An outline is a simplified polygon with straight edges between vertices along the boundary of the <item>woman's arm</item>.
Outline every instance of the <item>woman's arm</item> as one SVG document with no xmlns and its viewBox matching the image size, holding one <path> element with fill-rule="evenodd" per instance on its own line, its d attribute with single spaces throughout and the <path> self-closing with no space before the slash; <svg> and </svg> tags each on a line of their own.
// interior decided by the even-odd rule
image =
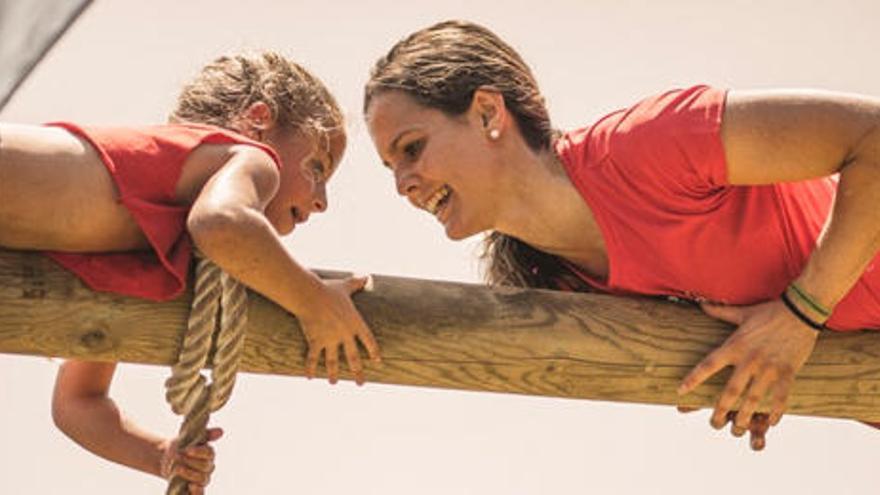
<svg viewBox="0 0 880 495">
<path fill-rule="evenodd" d="M 214 463 L 214 451 L 209 445 L 196 446 L 185 453 L 177 453 L 174 439 L 164 439 L 140 428 L 128 419 L 108 395 L 109 389 L 116 365 L 112 363 L 77 361 L 66 361 L 60 368 L 56 380 L 52 404 L 53 419 L 61 431 L 84 448 L 101 457 L 147 473 L 166 478 L 173 474 L 178 474 L 191 482 L 191 492 L 200 493 L 208 482 Z M 213 428 L 208 431 L 208 441 L 217 440 L 223 432 L 219 429 Z"/>
<path fill-rule="evenodd" d="M 880 100 L 857 96 L 818 92 L 733 92 L 729 94 L 723 118 L 722 133 L 729 183 L 734 184 L 763 184 L 801 180 L 841 173 L 837 197 L 827 228 L 795 283 L 810 299 L 830 310 L 852 288 L 880 247 L 880 168 Z M 735 432 L 745 431 L 754 412 L 768 394 L 771 398 L 770 423 L 775 425 L 781 417 L 794 376 L 812 352 L 817 333 L 785 306 L 780 299 L 766 303 L 745 307 L 703 306 L 706 313 L 739 326 L 724 344 L 709 355 L 682 382 L 680 393 L 689 392 L 712 375 L 729 365 L 736 368 L 719 399 L 712 417 L 712 425 L 720 429 L 727 421 L 728 411 L 740 405 L 734 424 Z M 823 322 L 828 316 L 802 302 L 796 308 L 814 322 Z"/>
<path fill-rule="evenodd" d="M 880 248 L 880 158 L 880 100 L 852 95 L 814 92 L 733 92 L 729 93 L 723 120 L 722 135 L 730 184 L 761 184 L 801 180 L 841 173 L 838 191 L 828 227 L 797 281 L 808 294 L 828 308 L 833 308 L 850 290 Z"/>
<path fill-rule="evenodd" d="M 267 153 L 252 147 L 242 146 L 216 174 L 205 184 L 194 203 L 188 219 L 187 227 L 195 243 L 204 254 L 241 282 L 284 307 L 299 319 L 309 345 L 307 372 L 313 377 L 322 351 L 331 382 L 335 382 L 338 374 L 338 356 L 340 344 L 358 383 L 363 383 L 363 367 L 360 361 L 357 340 L 365 346 L 371 358 L 379 360 L 378 347 L 371 332 L 350 300 L 350 294 L 364 287 L 365 279 L 352 279 L 342 282 L 324 282 L 296 262 L 263 212 L 278 190 L 280 173 Z"/>
</svg>

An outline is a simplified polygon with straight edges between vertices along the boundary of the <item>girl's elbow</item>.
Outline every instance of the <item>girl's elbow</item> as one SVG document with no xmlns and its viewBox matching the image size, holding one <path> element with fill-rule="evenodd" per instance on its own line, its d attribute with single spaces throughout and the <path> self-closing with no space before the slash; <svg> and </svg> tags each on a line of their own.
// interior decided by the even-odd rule
<svg viewBox="0 0 880 495">
<path fill-rule="evenodd" d="M 229 241 L 242 221 L 240 213 L 233 210 L 211 210 L 209 211 L 193 211 L 187 219 L 187 229 L 195 245 L 201 250 L 206 253 Z"/>
<path fill-rule="evenodd" d="M 53 423 L 58 429 L 66 434 L 71 430 L 72 420 L 73 415 L 70 402 L 65 396 L 56 392 L 53 396 L 51 407 L 51 411 Z"/>
</svg>

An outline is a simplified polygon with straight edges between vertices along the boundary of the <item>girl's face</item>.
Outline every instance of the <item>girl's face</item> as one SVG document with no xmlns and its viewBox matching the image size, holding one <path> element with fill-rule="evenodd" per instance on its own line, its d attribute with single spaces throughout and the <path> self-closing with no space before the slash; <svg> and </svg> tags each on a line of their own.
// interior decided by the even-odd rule
<svg viewBox="0 0 880 495">
<path fill-rule="evenodd" d="M 444 227 L 449 239 L 459 240 L 492 228 L 497 203 L 494 199 L 497 166 L 495 143 L 488 136 L 485 117 L 478 108 L 473 108 L 459 116 L 450 117 L 441 111 L 421 105 L 403 91 L 388 91 L 377 95 L 372 99 L 366 115 L 369 131 L 383 164 L 393 172 L 398 193 L 407 197 L 412 205 L 433 215 Z"/>
<path fill-rule="evenodd" d="M 329 136 L 329 146 L 321 146 L 314 138 L 307 134 L 286 129 L 273 128 L 266 133 L 265 142 L 274 148 L 282 162 L 279 190 L 266 207 L 265 215 L 282 236 L 293 231 L 296 225 L 307 221 L 311 214 L 325 211 L 328 206 L 326 185 L 341 160 L 346 144 L 345 132 L 335 132 Z"/>
</svg>

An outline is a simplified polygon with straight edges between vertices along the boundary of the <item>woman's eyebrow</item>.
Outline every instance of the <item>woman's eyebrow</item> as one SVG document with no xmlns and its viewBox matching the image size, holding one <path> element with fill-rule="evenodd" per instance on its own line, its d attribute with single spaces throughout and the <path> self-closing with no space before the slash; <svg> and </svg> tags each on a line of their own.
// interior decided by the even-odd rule
<svg viewBox="0 0 880 495">
<path fill-rule="evenodd" d="M 397 134 L 388 147 L 385 153 L 392 154 L 402 138 L 410 132 L 412 131 L 408 129 Z"/>
</svg>

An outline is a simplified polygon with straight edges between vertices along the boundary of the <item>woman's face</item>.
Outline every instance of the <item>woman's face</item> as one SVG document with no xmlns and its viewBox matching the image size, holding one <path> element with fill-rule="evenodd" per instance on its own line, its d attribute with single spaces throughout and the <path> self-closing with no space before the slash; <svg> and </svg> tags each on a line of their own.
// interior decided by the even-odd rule
<svg viewBox="0 0 880 495">
<path fill-rule="evenodd" d="M 378 94 L 372 99 L 366 115 L 368 128 L 382 162 L 393 172 L 398 193 L 408 198 L 412 205 L 433 215 L 444 227 L 448 237 L 455 240 L 463 239 L 477 233 L 492 229 L 496 203 L 493 198 L 497 167 L 492 158 L 496 154 L 482 117 L 476 107 L 459 116 L 451 117 L 438 110 L 421 105 L 403 91 L 389 91 Z"/>
</svg>

